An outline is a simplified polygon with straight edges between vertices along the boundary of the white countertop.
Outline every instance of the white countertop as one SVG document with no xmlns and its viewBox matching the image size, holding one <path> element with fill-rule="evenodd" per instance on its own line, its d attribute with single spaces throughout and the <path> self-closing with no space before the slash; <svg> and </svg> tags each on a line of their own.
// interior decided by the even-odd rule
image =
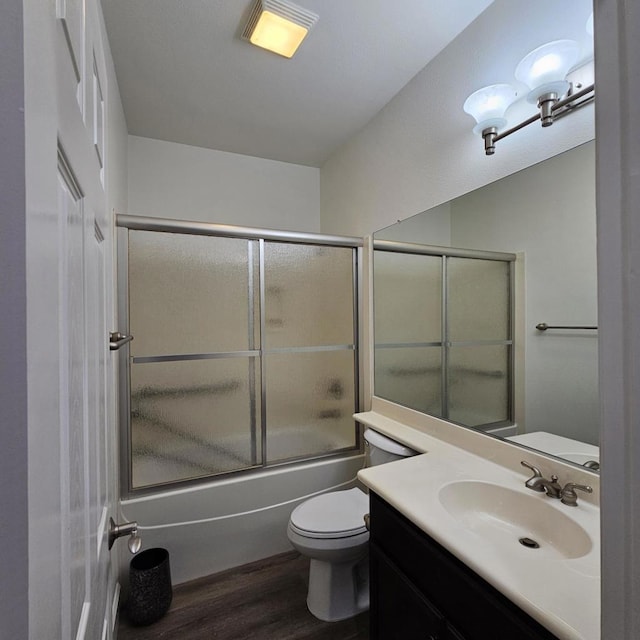
<svg viewBox="0 0 640 640">
<path fill-rule="evenodd" d="M 525 468 L 519 473 L 396 422 L 392 430 L 403 434 L 402 441 L 419 451 L 428 452 L 403 460 L 362 470 L 357 474 L 361 481 L 541 624 L 562 640 L 600 640 L 600 571 L 599 508 L 579 498 L 577 507 L 569 507 L 556 500 L 526 488 L 523 482 L 532 474 Z M 517 542 L 506 544 L 475 530 L 450 513 L 440 500 L 440 491 L 445 485 L 462 480 L 478 481 L 497 485 L 522 493 L 524 503 L 531 499 L 544 501 L 548 506 L 577 523 L 588 533 L 593 543 L 587 554 L 577 558 L 565 558 L 556 553 L 525 548 Z"/>
</svg>

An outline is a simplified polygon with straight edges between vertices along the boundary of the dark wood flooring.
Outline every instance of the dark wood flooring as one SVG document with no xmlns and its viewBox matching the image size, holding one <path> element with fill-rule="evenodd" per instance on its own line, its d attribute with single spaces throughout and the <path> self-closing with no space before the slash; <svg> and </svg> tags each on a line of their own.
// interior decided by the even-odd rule
<svg viewBox="0 0 640 640">
<path fill-rule="evenodd" d="M 294 551 L 175 586 L 173 590 L 173 600 L 169 611 L 162 619 L 147 627 L 133 627 L 126 618 L 126 603 L 121 612 L 117 640 L 159 640 L 163 639 L 198 640 L 204 639 L 227 640 L 369 640 L 368 612 L 341 622 L 327 623 L 316 619 L 306 608 L 306 599 L 309 561 Z"/>
</svg>

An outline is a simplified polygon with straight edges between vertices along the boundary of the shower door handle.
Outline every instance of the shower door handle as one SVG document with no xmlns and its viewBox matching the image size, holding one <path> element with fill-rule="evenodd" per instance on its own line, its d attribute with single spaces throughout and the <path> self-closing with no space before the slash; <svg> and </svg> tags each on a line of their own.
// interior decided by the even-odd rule
<svg viewBox="0 0 640 640">
<path fill-rule="evenodd" d="M 123 345 L 133 340 L 133 336 L 123 334 L 119 332 L 109 332 L 109 349 L 112 351 L 120 349 Z"/>
</svg>

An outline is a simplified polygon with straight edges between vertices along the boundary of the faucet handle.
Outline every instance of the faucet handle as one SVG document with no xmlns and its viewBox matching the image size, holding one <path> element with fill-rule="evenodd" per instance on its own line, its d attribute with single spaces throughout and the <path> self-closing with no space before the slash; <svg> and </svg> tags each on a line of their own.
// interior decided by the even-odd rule
<svg viewBox="0 0 640 640">
<path fill-rule="evenodd" d="M 561 502 L 566 505 L 574 507 L 577 506 L 577 495 L 575 489 L 583 491 L 587 493 L 592 493 L 593 491 L 592 487 L 587 485 L 582 485 L 570 482 L 565 485 L 566 486 L 562 489 L 561 496 Z"/>
<path fill-rule="evenodd" d="M 534 475 L 529 478 L 525 483 L 526 487 L 539 492 L 544 492 L 545 490 L 543 485 L 532 482 L 538 478 L 542 478 L 542 473 L 538 468 L 523 460 L 521 461 L 521 465 L 531 470 Z"/>
</svg>

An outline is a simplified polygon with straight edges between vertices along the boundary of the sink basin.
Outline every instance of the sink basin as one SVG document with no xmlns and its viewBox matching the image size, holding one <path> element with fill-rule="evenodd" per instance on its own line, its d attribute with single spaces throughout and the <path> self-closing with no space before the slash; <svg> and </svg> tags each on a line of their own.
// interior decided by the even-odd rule
<svg viewBox="0 0 640 640">
<path fill-rule="evenodd" d="M 439 493 L 439 499 L 445 510 L 467 528 L 477 534 L 504 547 L 509 545 L 531 554 L 542 553 L 547 557 L 553 556 L 567 559 L 574 559 L 586 555 L 592 549 L 592 540 L 586 530 L 577 522 L 549 503 L 552 499 L 540 494 L 529 495 L 503 486 L 486 482 L 469 480 L 453 482 L 442 487 Z M 536 547 L 528 541 L 534 541 L 540 546 Z M 559 505 L 568 510 L 572 508 Z"/>
</svg>

